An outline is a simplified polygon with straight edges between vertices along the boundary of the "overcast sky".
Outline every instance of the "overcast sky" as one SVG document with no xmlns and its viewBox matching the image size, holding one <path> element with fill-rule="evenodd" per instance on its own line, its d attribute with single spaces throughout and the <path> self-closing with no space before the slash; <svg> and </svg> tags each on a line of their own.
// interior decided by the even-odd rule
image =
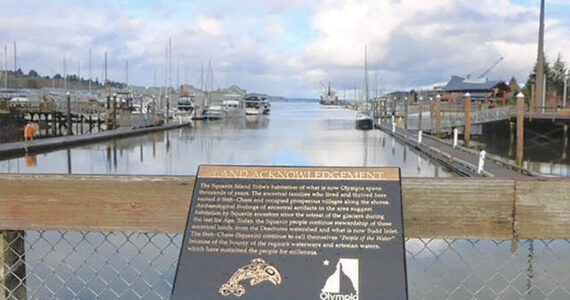
<svg viewBox="0 0 570 300">
<path fill-rule="evenodd" d="M 125 60 L 129 60 L 129 82 L 138 85 L 153 85 L 155 72 L 159 85 L 165 81 L 165 44 L 172 38 L 172 82 L 199 84 L 201 63 L 206 68 L 211 59 L 214 70 L 214 87 L 236 84 L 250 91 L 293 97 L 317 97 L 322 91 L 322 85 L 329 81 L 340 91 L 360 86 L 363 80 L 364 46 L 368 46 L 369 85 L 389 91 L 421 87 L 447 81 L 451 75 L 480 74 L 500 58 L 505 58 L 489 75 L 490 79 L 509 80 L 512 75 L 524 83 L 536 60 L 539 7 L 539 0 L 369 0 L 334 0 L 312 1 L 306 0 L 174 1 L 120 0 L 98 1 L 60 1 L 0 0 L 0 45 L 8 45 L 9 67 L 13 68 L 13 40 L 17 42 L 18 66 L 26 72 L 33 68 L 41 74 L 63 73 L 63 57 L 65 53 L 69 73 L 76 73 L 79 59 L 82 76 L 88 77 L 88 49 L 92 49 L 92 77 L 103 78 L 104 51 L 108 51 L 110 80 L 125 81 Z M 546 54 L 551 61 L 560 53 L 570 62 L 570 0 L 547 0 L 546 27 Z M 5 62 L 2 48 L 1 62 Z"/>
</svg>

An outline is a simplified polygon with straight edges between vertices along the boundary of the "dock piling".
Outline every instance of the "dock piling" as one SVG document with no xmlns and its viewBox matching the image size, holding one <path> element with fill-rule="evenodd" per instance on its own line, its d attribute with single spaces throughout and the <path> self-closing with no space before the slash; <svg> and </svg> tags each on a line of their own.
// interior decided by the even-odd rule
<svg viewBox="0 0 570 300">
<path fill-rule="evenodd" d="M 441 96 L 439 93 L 436 98 L 436 129 L 436 135 L 438 138 L 441 137 Z"/>
<path fill-rule="evenodd" d="M 564 142 L 563 143 L 562 159 L 566 159 L 566 155 L 568 147 L 568 126 L 566 123 L 563 127 Z"/>
<path fill-rule="evenodd" d="M 405 117 L 404 124 L 404 128 L 407 129 L 408 129 L 408 116 L 409 102 L 409 98 L 407 97 L 405 97 L 405 106 L 404 119 Z"/>
<path fill-rule="evenodd" d="M 517 131 L 517 162 L 519 167 L 522 166 L 523 159 L 524 137 L 524 96 L 520 91 L 517 95 L 517 117 L 516 121 Z"/>
<path fill-rule="evenodd" d="M 471 123 L 471 98 L 469 93 L 466 93 L 464 103 L 465 101 L 465 119 L 464 138 L 464 142 L 465 146 L 469 148 L 470 147 L 470 143 Z"/>
<path fill-rule="evenodd" d="M 111 129 L 116 129 L 117 127 L 117 95 L 115 94 L 113 95 L 112 108 L 112 120 Z"/>
<path fill-rule="evenodd" d="M 70 94 L 68 91 L 66 94 L 67 96 L 67 100 L 66 111 L 67 117 L 66 115 L 67 127 L 67 135 L 72 135 L 72 127 L 71 108 L 71 99 Z"/>
</svg>

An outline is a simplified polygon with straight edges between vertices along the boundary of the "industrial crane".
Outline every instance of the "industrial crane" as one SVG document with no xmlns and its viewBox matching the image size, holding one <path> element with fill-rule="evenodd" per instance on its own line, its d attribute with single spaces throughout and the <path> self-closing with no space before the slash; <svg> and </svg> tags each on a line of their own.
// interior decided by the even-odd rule
<svg viewBox="0 0 570 300">
<path fill-rule="evenodd" d="M 495 63 L 484 72 L 476 78 L 478 79 L 476 80 L 480 80 L 485 78 L 489 72 L 495 68 L 495 67 L 505 58 L 501 57 Z"/>
</svg>

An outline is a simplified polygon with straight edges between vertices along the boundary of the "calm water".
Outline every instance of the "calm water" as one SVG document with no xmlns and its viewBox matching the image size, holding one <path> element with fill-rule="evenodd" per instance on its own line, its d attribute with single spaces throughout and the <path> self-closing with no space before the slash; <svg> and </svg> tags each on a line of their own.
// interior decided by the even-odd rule
<svg viewBox="0 0 570 300">
<path fill-rule="evenodd" d="M 451 175 L 379 131 L 360 131 L 354 129 L 354 111 L 321 108 L 318 104 L 296 103 L 274 103 L 271 116 L 244 120 L 237 122 L 201 122 L 190 128 L 101 143 L 0 162 L 0 172 L 23 173 L 131 174 L 194 175 L 199 164 L 243 164 L 323 166 L 399 166 L 404 176 L 447 177 Z M 85 232 L 47 232 L 27 231 L 26 236 L 26 265 L 28 294 L 31 299 L 117 299 L 168 299 L 172 286 L 182 235 Z M 570 241 L 522 241 L 516 254 L 511 253 L 511 243 L 503 241 L 408 239 L 406 243 L 407 270 L 410 299 L 569 299 L 568 289 L 570 261 Z"/>
<path fill-rule="evenodd" d="M 197 121 L 194 127 L 105 142 L 0 162 L 0 172 L 9 173 L 63 173 L 86 174 L 146 174 L 169 175 L 194 175 L 199 164 L 268 165 L 318 166 L 386 166 L 401 167 L 403 176 L 447 177 L 451 175 L 380 131 L 361 131 L 354 128 L 355 113 L 349 110 L 324 108 L 316 103 L 273 103 L 271 116 L 252 117 L 242 120 L 210 121 Z"/>
</svg>

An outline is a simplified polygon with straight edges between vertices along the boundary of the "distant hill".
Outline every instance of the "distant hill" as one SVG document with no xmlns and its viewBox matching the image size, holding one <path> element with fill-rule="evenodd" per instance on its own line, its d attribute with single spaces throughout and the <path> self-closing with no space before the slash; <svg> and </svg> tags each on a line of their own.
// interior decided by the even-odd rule
<svg viewBox="0 0 570 300">
<path fill-rule="evenodd" d="M 31 89 L 52 88 L 50 87 L 59 88 L 63 88 L 65 84 L 65 81 L 63 76 L 59 74 L 54 75 L 53 77 L 47 76 L 42 76 L 32 69 L 25 75 L 20 68 L 16 71 L 8 71 L 8 88 Z M 75 75 L 67 75 L 67 85 L 69 89 L 78 89 L 87 90 L 89 87 L 89 80 L 84 78 L 79 78 Z M 91 82 L 91 88 L 95 90 L 104 88 L 103 83 L 93 79 Z M 118 88 L 124 87 L 124 83 L 115 82 L 111 82 L 111 86 Z M 0 83 L 4 86 L 4 73 L 2 73 Z"/>
<path fill-rule="evenodd" d="M 320 100 L 316 98 L 290 98 L 289 101 L 300 102 L 319 102 Z"/>
</svg>

